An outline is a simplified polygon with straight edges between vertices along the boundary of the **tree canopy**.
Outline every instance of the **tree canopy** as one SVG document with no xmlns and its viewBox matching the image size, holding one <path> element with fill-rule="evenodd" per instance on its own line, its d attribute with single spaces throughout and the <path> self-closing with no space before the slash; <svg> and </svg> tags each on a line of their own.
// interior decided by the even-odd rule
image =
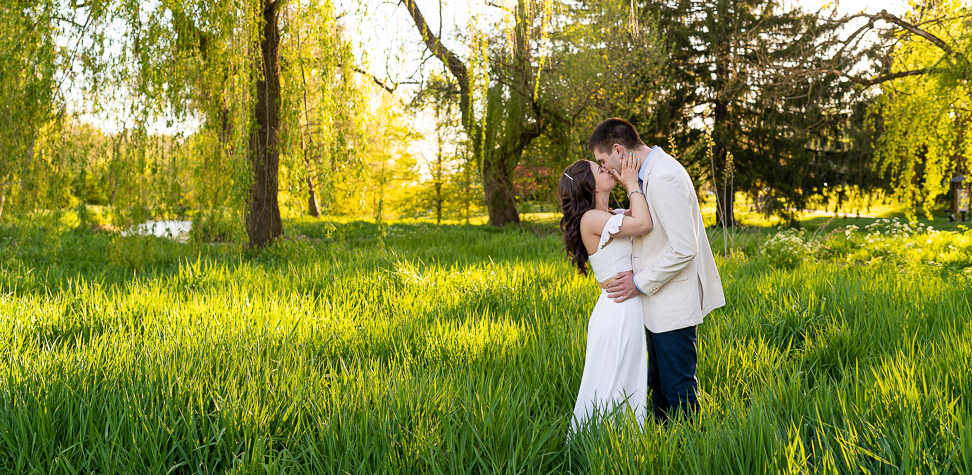
<svg viewBox="0 0 972 475">
<path fill-rule="evenodd" d="M 343 7 L 328 0 L 139 1 L 117 0 L 15 2 L 0 7 L 0 20 L 8 33 L 0 39 L 0 101 L 5 123 L 0 139 L 0 218 L 76 213 L 79 224 L 122 227 L 153 217 L 192 217 L 201 240 L 246 238 L 251 246 L 263 246 L 283 233 L 282 217 L 348 215 L 381 221 L 386 216 L 469 219 L 483 210 L 492 225 L 517 224 L 523 207 L 552 208 L 556 173 L 573 160 L 590 157 L 584 146 L 588 131 L 603 118 L 617 116 L 632 120 L 646 141 L 666 147 L 686 165 L 702 197 L 716 195 L 719 223 L 733 225 L 736 193 L 747 193 L 762 212 L 786 217 L 819 201 L 884 190 L 911 209 L 932 213 L 952 174 L 970 172 L 969 7 L 958 0 L 918 2 L 903 16 L 882 11 L 842 15 L 829 8 L 819 11 L 767 0 L 576 1 L 522 0 L 484 5 L 497 15 L 445 30 L 430 28 L 425 15 L 441 16 L 435 5 L 403 0 L 392 9 L 411 29 L 392 41 L 415 45 L 425 59 L 407 82 L 368 74 L 368 52 L 361 49 Z"/>
</svg>

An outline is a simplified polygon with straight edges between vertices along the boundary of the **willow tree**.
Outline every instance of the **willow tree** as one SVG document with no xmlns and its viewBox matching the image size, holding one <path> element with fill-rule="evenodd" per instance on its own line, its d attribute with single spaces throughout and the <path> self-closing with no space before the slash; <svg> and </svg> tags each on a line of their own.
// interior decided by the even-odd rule
<svg viewBox="0 0 972 475">
<path fill-rule="evenodd" d="M 968 158 L 972 153 L 972 139 L 967 131 L 972 123 L 972 61 L 972 22 L 968 5 L 956 0 L 914 2 L 911 11 L 901 17 L 883 10 L 877 14 L 864 12 L 826 20 L 829 36 L 804 51 L 799 61 L 781 70 L 777 78 L 781 82 L 837 78 L 873 98 L 870 113 L 875 135 L 871 172 L 888 180 L 894 198 L 908 207 L 912 216 L 919 207 L 930 218 L 933 200 L 946 190 L 951 172 L 969 172 Z"/>
<path fill-rule="evenodd" d="M 84 3 L 51 1 L 6 3 L 0 10 L 0 21 L 10 33 L 2 39 L 0 86 L 3 90 L 2 111 L 7 123 L 0 132 L 0 180 L 0 208 L 6 207 L 12 197 L 23 211 L 45 207 L 57 210 L 69 202 L 70 188 L 75 187 L 83 199 L 89 184 L 88 155 L 120 150 L 118 140 L 112 146 L 84 144 L 81 151 L 70 142 L 101 134 L 78 124 L 71 115 L 104 109 L 111 102 L 114 79 L 125 76 L 123 69 L 114 68 L 111 60 L 106 60 L 113 42 L 123 42 L 128 38 L 123 32 L 109 31 L 112 20 L 125 17 L 134 3 L 93 0 Z M 79 109 L 68 100 L 71 88 L 83 94 L 87 108 Z M 133 101 L 129 110 L 143 110 L 148 103 L 144 101 Z M 82 198 L 77 212 L 84 225 L 85 203 Z M 141 85 L 128 83 L 133 92 Z"/>
<path fill-rule="evenodd" d="M 282 51 L 289 43 L 283 37 L 287 19 L 300 16 L 285 14 L 285 8 L 309 7 L 296 2 L 292 5 L 284 0 L 241 0 L 230 2 L 199 0 L 192 2 L 163 1 L 157 5 L 145 6 L 135 1 L 123 0 L 119 12 L 128 29 L 125 33 L 126 55 L 115 64 L 115 71 L 131 71 L 118 83 L 127 83 L 139 101 L 142 121 L 168 114 L 179 120 L 201 118 L 202 126 L 196 134 L 204 139 L 194 141 L 201 155 L 209 158 L 202 162 L 196 178 L 208 191 L 203 193 L 210 208 L 226 205 L 243 210 L 245 229 L 251 247 L 262 247 L 283 234 L 279 198 L 282 136 L 287 120 L 295 120 L 288 112 L 282 81 Z M 329 2 L 312 3 L 326 21 L 332 21 L 333 14 Z M 328 61 L 316 63 L 317 74 L 328 75 Z"/>
<path fill-rule="evenodd" d="M 75 9 L 65 8 L 57 1 L 27 1 L 17 0 L 0 5 L 0 24 L 6 33 L 0 37 L 0 160 L 0 215 L 13 204 L 25 209 L 43 204 L 48 193 L 58 194 L 55 188 L 65 186 L 57 169 L 54 146 L 63 123 L 65 100 L 61 86 L 71 71 L 81 38 L 91 21 Z M 68 48 L 57 46 L 58 38 L 68 41 Z M 102 6 L 94 1 L 88 9 L 97 10 Z"/>
<path fill-rule="evenodd" d="M 331 1 L 292 0 L 284 11 L 284 21 L 282 63 L 288 65 L 283 71 L 283 110 L 284 154 L 290 161 L 285 165 L 284 180 L 289 180 L 289 189 L 296 193 L 306 193 L 306 214 L 317 217 L 326 213 L 342 212 L 341 195 L 348 181 L 359 182 L 367 168 L 363 158 L 370 134 L 366 126 L 372 111 L 370 101 L 372 93 L 368 84 L 359 81 L 361 73 L 345 30 L 336 19 Z"/>
<path fill-rule="evenodd" d="M 245 228 L 251 247 L 264 246 L 282 233 L 279 201 L 282 134 L 289 122 L 297 128 L 300 121 L 288 114 L 293 103 L 283 96 L 282 52 L 289 44 L 285 37 L 290 19 L 305 18 L 307 10 L 315 12 L 318 26 L 291 30 L 317 43 L 316 60 L 308 72 L 301 66 L 304 88 L 315 82 L 329 84 L 337 64 L 353 67 L 349 51 L 333 40 L 334 10 L 329 1 L 205 0 L 144 2 L 136 0 L 95 0 L 69 3 L 55 1 L 15 2 L 0 7 L 0 20 L 11 34 L 0 40 L 2 106 L 6 119 L 18 123 L 0 132 L 0 211 L 14 197 L 48 193 L 37 185 L 56 182 L 56 164 L 40 167 L 37 158 L 58 156 L 58 142 L 73 140 L 72 134 L 59 134 L 59 125 L 72 113 L 94 115 L 123 129 L 107 136 L 105 173 L 112 183 L 110 201 L 114 209 L 153 209 L 153 200 L 182 185 L 162 172 L 174 155 L 189 158 L 195 169 L 191 185 L 198 228 L 205 227 L 206 216 L 221 215 L 226 208 L 238 212 L 237 228 Z M 180 137 L 162 137 L 157 130 L 161 123 L 199 123 L 198 128 Z M 63 90 L 70 86 L 80 95 L 83 103 L 68 105 Z M 334 98 L 334 106 L 318 112 L 318 122 L 326 121 L 341 99 Z M 300 87 L 285 92 L 298 97 Z M 321 140 L 315 143 L 336 143 L 340 140 Z M 56 44 L 66 39 L 69 47 Z"/>
<path fill-rule="evenodd" d="M 486 115 L 495 118 L 491 123 L 494 131 L 502 109 L 495 102 L 508 97 L 517 108 L 516 112 L 509 115 L 506 124 L 507 133 L 498 137 L 499 143 L 493 143 L 497 138 L 493 133 L 487 145 L 484 134 L 485 130 L 482 110 L 474 103 L 478 85 L 487 84 L 481 78 L 477 78 L 477 73 L 484 69 L 486 43 L 483 38 L 474 34 L 473 55 L 465 61 L 443 44 L 440 35 L 431 30 L 415 0 L 401 0 L 406 8 L 430 53 L 442 62 L 458 83 L 459 91 L 459 108 L 462 127 L 472 143 L 473 153 L 480 163 L 490 225 L 499 226 L 519 223 L 519 216 L 514 198 L 512 174 L 523 148 L 540 133 L 539 124 L 535 117 L 524 117 L 520 114 L 527 112 L 521 106 L 525 99 L 520 91 L 504 91 L 504 85 L 496 85 L 486 93 Z M 521 41 L 517 50 L 519 54 L 528 53 L 530 45 Z M 527 28 L 521 23 L 516 32 L 521 39 Z M 519 76 L 521 81 L 527 77 L 525 69 Z M 513 60 L 523 64 L 521 57 Z M 526 83 L 527 90 L 533 89 Z M 516 84 L 521 88 L 525 84 Z"/>
<path fill-rule="evenodd" d="M 934 197 L 948 191 L 948 182 L 954 172 L 969 175 L 972 156 L 972 61 L 969 55 L 972 50 L 972 8 L 957 1 L 934 2 L 901 18 L 883 12 L 868 18 L 873 22 L 879 20 L 894 26 L 895 35 L 900 41 L 889 59 L 887 73 L 877 78 L 852 78 L 865 85 L 880 81 L 881 94 L 875 102 L 873 112 L 879 116 L 883 132 L 877 140 L 876 153 L 878 170 L 892 179 L 893 197 L 913 210 L 920 208 L 930 219 Z"/>
<path fill-rule="evenodd" d="M 261 0 L 236 6 L 237 18 L 245 27 L 233 26 L 227 31 L 208 34 L 190 22 L 187 31 L 194 34 L 203 62 L 212 71 L 202 76 L 211 83 L 196 88 L 210 123 L 219 130 L 220 141 L 246 130 L 246 155 L 250 171 L 246 196 L 246 229 L 251 247 L 263 246 L 282 234 L 280 194 L 282 170 L 295 171 L 301 176 L 286 188 L 299 190 L 306 185 L 308 212 L 315 216 L 329 209 L 335 187 L 331 182 L 347 167 L 343 162 L 349 147 L 363 142 L 355 116 L 365 106 L 364 95 L 349 78 L 356 66 L 354 56 L 336 21 L 332 3 L 326 0 L 310 1 Z M 226 95 L 239 87 L 228 85 L 229 78 L 238 77 L 243 70 L 252 88 L 231 98 Z M 224 56 L 241 58 L 227 63 L 205 51 L 214 48 L 215 43 Z M 179 7 L 174 3 L 168 7 L 175 13 Z M 253 31 L 247 34 L 246 25 L 250 25 Z M 351 167 L 359 174 L 362 167 Z M 215 8 L 227 8 L 218 2 Z"/>
<path fill-rule="evenodd" d="M 207 63 L 214 61 L 212 41 L 221 42 L 226 46 L 220 49 L 231 54 L 242 54 L 226 48 L 233 38 L 237 25 L 223 23 L 234 18 L 234 13 L 252 25 L 251 43 L 241 51 L 250 53 L 248 73 L 253 81 L 253 96 L 250 100 L 250 118 L 240 126 L 248 131 L 246 155 L 251 173 L 245 216 L 246 231 L 251 247 L 262 247 L 283 234 L 278 200 L 280 152 L 281 71 L 280 66 L 280 12 L 286 0 L 253 0 L 227 9 L 225 2 L 202 2 L 195 11 L 200 17 L 219 11 L 220 23 L 228 29 L 217 32 L 222 34 L 207 34 L 200 25 L 206 25 L 210 22 L 193 22 L 182 3 L 167 5 L 175 20 L 186 22 L 176 28 L 191 32 L 201 32 L 196 35 L 198 48 L 202 60 Z M 218 119 L 225 134 L 229 119 L 224 116 Z M 220 103 L 214 107 L 225 115 L 226 104 Z M 226 78 L 224 69 L 222 77 L 214 78 L 218 83 Z M 212 97 L 198 98 L 204 102 Z"/>
<path fill-rule="evenodd" d="M 108 100 L 130 104 L 126 109 L 97 111 L 122 126 L 111 155 L 120 182 L 125 183 L 114 203 L 120 209 L 146 207 L 148 198 L 161 192 L 156 185 L 164 185 L 164 179 L 158 183 L 140 184 L 174 152 L 192 157 L 192 184 L 196 212 L 194 228 L 208 229 L 212 216 L 221 215 L 224 208 L 241 209 L 245 198 L 245 189 L 252 178 L 245 161 L 246 140 L 252 113 L 247 113 L 251 99 L 251 60 L 247 52 L 255 39 L 252 2 L 186 2 L 164 1 L 149 5 L 133 0 L 114 0 L 104 23 L 115 31 L 104 35 L 106 47 L 117 48 L 117 53 L 108 55 L 104 65 L 92 64 L 92 81 L 98 85 L 94 93 L 108 96 Z M 169 123 L 198 121 L 200 126 L 178 141 L 182 150 L 165 152 L 155 145 L 161 138 L 149 126 L 164 120 Z M 106 102 L 96 95 L 88 100 Z"/>
</svg>

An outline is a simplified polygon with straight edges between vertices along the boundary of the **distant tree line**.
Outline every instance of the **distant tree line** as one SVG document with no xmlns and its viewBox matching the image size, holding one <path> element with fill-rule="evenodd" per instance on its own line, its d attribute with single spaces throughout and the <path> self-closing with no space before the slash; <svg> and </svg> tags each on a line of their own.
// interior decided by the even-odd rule
<svg viewBox="0 0 972 475">
<path fill-rule="evenodd" d="M 400 0 L 399 9 L 430 58 L 407 93 L 392 79 L 370 75 L 341 14 L 328 0 L 141 1 L 133 0 L 15 0 L 0 6 L 0 22 L 10 34 L 0 37 L 0 219 L 59 215 L 72 210 L 83 227 L 100 215 L 118 227 L 154 217 L 192 216 L 203 240 L 244 238 L 258 248 L 283 234 L 282 216 L 348 215 L 381 220 L 385 216 L 469 220 L 485 211 L 492 226 L 517 225 L 524 202 L 555 206 L 553 191 L 560 168 L 589 154 L 584 147 L 588 131 L 605 116 L 623 117 L 635 124 L 647 142 L 665 147 L 685 164 L 702 196 L 716 196 L 718 224 L 734 225 L 733 203 L 744 192 L 764 213 L 792 219 L 795 210 L 829 200 L 839 205 L 854 195 L 881 191 L 928 214 L 953 173 L 967 172 L 972 143 L 969 135 L 972 22 L 968 6 L 957 0 L 925 0 L 900 17 L 883 11 L 839 16 L 831 9 L 811 11 L 769 0 L 560 1 L 521 0 L 487 6 L 500 12 L 496 25 L 477 19 L 447 39 L 440 24 L 433 30 L 415 0 Z M 419 115 L 435 125 L 423 136 L 412 126 Z M 175 132 L 158 133 L 162 125 L 193 124 Z"/>
</svg>

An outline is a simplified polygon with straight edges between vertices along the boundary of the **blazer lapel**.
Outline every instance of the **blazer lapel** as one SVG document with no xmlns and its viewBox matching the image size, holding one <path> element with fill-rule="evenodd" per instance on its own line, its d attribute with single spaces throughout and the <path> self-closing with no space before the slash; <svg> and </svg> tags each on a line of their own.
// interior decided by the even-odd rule
<svg viewBox="0 0 972 475">
<path fill-rule="evenodd" d="M 648 192 L 649 177 L 654 169 L 667 155 L 662 151 L 651 157 L 644 172 L 642 184 L 641 183 L 642 191 L 649 206 L 649 211 L 653 219 L 655 219 L 654 213 L 650 210 L 655 206 L 651 195 Z M 635 255 L 639 256 L 649 254 L 648 243 L 648 238 L 649 233 L 633 237 L 633 242 L 638 248 L 638 252 L 633 253 L 633 261 L 640 261 L 640 257 L 634 257 Z M 643 270 L 639 267 L 636 272 Z"/>
<path fill-rule="evenodd" d="M 643 175 L 643 191 L 647 189 L 648 178 L 649 176 L 660 161 L 664 159 L 668 155 L 662 150 L 657 150 L 661 153 L 657 153 L 651 156 Z"/>
</svg>

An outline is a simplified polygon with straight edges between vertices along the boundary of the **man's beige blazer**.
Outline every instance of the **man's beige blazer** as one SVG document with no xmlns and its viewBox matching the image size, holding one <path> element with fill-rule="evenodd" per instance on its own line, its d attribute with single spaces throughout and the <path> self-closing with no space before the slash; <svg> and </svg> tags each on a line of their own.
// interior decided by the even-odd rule
<svg viewBox="0 0 972 475">
<path fill-rule="evenodd" d="M 658 148 L 649 158 L 643 176 L 643 189 L 649 206 L 653 227 L 649 233 L 633 238 L 632 262 L 635 282 L 644 294 L 640 296 L 642 302 L 644 323 L 652 333 L 661 333 L 701 324 L 706 314 L 726 304 L 720 277 L 705 231 L 696 193 L 691 179 L 683 166 L 672 157 Z"/>
</svg>

